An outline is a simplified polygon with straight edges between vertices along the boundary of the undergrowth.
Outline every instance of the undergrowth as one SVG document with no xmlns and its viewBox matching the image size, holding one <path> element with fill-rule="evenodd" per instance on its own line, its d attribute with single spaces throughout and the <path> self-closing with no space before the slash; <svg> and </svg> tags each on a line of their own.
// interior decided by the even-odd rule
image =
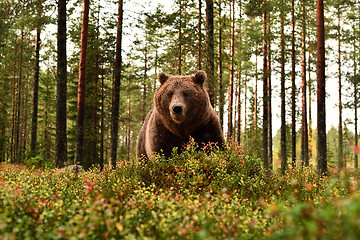
<svg viewBox="0 0 360 240">
<path fill-rule="evenodd" d="M 357 239 L 360 235 L 360 221 L 359 172 L 330 172 L 328 177 L 319 177 L 311 168 L 301 168 L 289 169 L 284 175 L 263 169 L 261 160 L 247 154 L 245 150 L 234 144 L 229 145 L 222 150 L 210 144 L 200 150 L 192 140 L 179 155 L 175 154 L 168 160 L 159 153 L 149 162 L 120 161 L 115 170 L 107 166 L 102 172 L 95 168 L 85 172 L 76 173 L 63 169 L 43 169 L 0 163 L 0 239 Z"/>
</svg>

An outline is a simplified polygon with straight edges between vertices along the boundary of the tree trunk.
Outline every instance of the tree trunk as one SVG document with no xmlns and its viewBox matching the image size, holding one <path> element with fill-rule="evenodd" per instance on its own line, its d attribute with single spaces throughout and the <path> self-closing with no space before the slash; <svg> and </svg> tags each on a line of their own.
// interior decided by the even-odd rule
<svg viewBox="0 0 360 240">
<path fill-rule="evenodd" d="M 238 111 L 237 128 L 238 132 L 237 137 L 237 141 L 240 146 L 241 144 L 241 120 L 242 122 L 241 113 L 241 95 L 242 81 L 243 83 L 242 76 L 242 60 L 241 58 L 237 61 L 239 61 L 239 71 L 238 76 L 239 74 L 238 82 L 239 80 L 238 87 L 238 93 L 237 91 L 238 97 L 237 95 L 238 100 L 237 105 L 238 105 L 237 110 Z M 239 15 L 240 19 L 239 26 L 239 52 L 241 52 L 242 48 L 242 17 L 241 0 L 240 2 L 240 10 Z"/>
<path fill-rule="evenodd" d="M 269 126 L 268 117 L 269 117 L 268 112 L 268 62 L 267 35 L 267 14 L 266 10 L 263 10 L 263 135 L 262 143 L 263 149 L 263 164 L 265 169 L 269 169 L 268 141 L 268 124 Z"/>
<path fill-rule="evenodd" d="M 114 65 L 115 73 L 113 85 L 112 107 L 111 124 L 111 164 L 114 169 L 116 166 L 117 153 L 118 141 L 119 109 L 120 88 L 122 58 L 121 52 L 122 46 L 122 37 L 123 15 L 123 0 L 119 0 L 118 11 L 117 39 L 116 46 L 116 50 L 115 67 Z"/>
<path fill-rule="evenodd" d="M 291 60 L 292 64 L 291 79 L 292 85 L 291 98 L 292 114 L 291 112 L 292 120 L 291 129 L 292 155 L 292 167 L 294 168 L 296 164 L 296 86 L 295 82 L 296 72 L 295 73 L 296 59 L 295 38 L 295 18 L 294 14 L 295 10 L 295 0 L 291 0 L 291 20 L 292 29 L 291 40 Z"/>
<path fill-rule="evenodd" d="M 104 130 L 104 78 L 102 75 L 101 80 L 101 112 L 100 129 L 100 167 L 101 171 L 103 170 L 104 166 Z"/>
<path fill-rule="evenodd" d="M 142 122 L 144 122 L 147 114 L 146 101 L 147 103 L 147 71 L 148 71 L 147 67 L 148 55 L 148 50 L 147 43 L 145 43 L 145 47 L 144 62 L 144 73 L 143 90 L 143 110 Z"/>
<path fill-rule="evenodd" d="M 128 118 L 127 122 L 128 126 L 127 131 L 127 158 L 128 162 L 130 160 L 131 146 L 131 115 L 131 99 L 130 88 L 128 91 Z"/>
<path fill-rule="evenodd" d="M 21 97 L 24 93 L 23 94 L 22 83 L 22 71 L 23 59 L 24 41 L 23 43 L 24 37 L 24 33 L 22 29 L 21 33 L 21 37 L 20 56 L 19 70 L 18 89 L 18 95 L 17 106 L 16 125 L 16 134 L 15 153 L 15 158 L 17 163 L 21 163 L 21 149 L 20 138 L 21 130 L 20 125 L 21 105 Z"/>
<path fill-rule="evenodd" d="M 57 45 L 58 52 L 57 65 L 57 92 L 56 115 L 56 153 L 55 166 L 59 168 L 63 167 L 65 162 L 67 162 L 67 123 L 66 108 L 67 94 L 67 66 L 66 43 L 66 0 L 58 0 L 58 22 Z"/>
<path fill-rule="evenodd" d="M 84 134 L 85 100 L 86 75 L 87 48 L 88 44 L 88 36 L 89 8 L 90 0 L 83 0 L 82 24 L 81 35 L 80 59 L 79 66 L 79 72 L 78 93 L 77 108 L 76 143 L 76 151 L 75 156 L 76 164 L 84 165 L 84 153 L 83 149 L 84 141 Z"/>
<path fill-rule="evenodd" d="M 14 163 L 15 161 L 14 148 L 15 126 L 15 118 L 16 104 L 15 106 L 16 98 L 16 93 L 17 81 L 16 77 L 17 71 L 17 44 L 16 42 L 15 49 L 14 67 L 13 74 L 13 80 L 12 99 L 12 109 L 11 130 L 10 149 L 10 157 L 11 163 Z"/>
<path fill-rule="evenodd" d="M 359 152 L 358 137 L 358 127 L 357 123 L 358 119 L 357 115 L 358 99 L 358 91 L 357 87 L 359 82 L 359 76 L 357 73 L 357 64 L 356 60 L 358 56 L 356 53 L 356 41 L 354 38 L 354 77 L 353 81 L 354 95 L 354 124 L 355 138 L 354 145 L 355 143 L 354 150 L 354 156 L 355 154 L 354 162 L 354 166 L 357 170 L 358 166 L 358 156 Z"/>
<path fill-rule="evenodd" d="M 33 94 L 33 109 L 32 116 L 31 137 L 31 153 L 34 157 L 37 153 L 36 154 L 37 136 L 37 125 L 38 119 L 37 121 L 38 113 L 38 98 L 39 78 L 39 73 L 40 69 L 39 65 L 40 61 L 40 52 L 39 54 L 41 41 L 40 38 L 40 27 L 37 27 L 36 30 L 35 52 L 35 71 L 34 75 Z"/>
<path fill-rule="evenodd" d="M 340 11 L 340 7 L 339 5 L 337 15 L 338 19 L 337 26 L 337 30 L 338 50 L 338 86 L 339 100 L 339 104 L 338 109 L 339 107 L 339 115 L 338 136 L 338 145 L 339 149 L 338 156 L 338 165 L 340 171 L 344 166 L 343 155 L 343 148 L 342 119 L 342 84 L 341 63 L 341 44 L 340 33 L 341 35 L 340 27 L 341 29 L 340 20 L 341 15 Z"/>
<path fill-rule="evenodd" d="M 179 14 L 180 22 L 179 20 L 178 38 L 178 44 L 179 44 L 178 48 L 179 53 L 178 54 L 178 75 L 182 75 L 182 46 L 183 40 L 182 25 L 183 21 L 182 12 L 184 7 L 183 4 L 182 0 L 180 0 Z"/>
<path fill-rule="evenodd" d="M 97 164 L 99 160 L 98 157 L 98 141 L 97 143 L 98 137 L 98 118 L 97 114 L 98 108 L 98 91 L 99 71 L 99 54 L 100 56 L 99 50 L 100 52 L 99 45 L 99 40 L 98 35 L 100 34 L 99 30 L 99 26 L 97 30 L 96 48 L 95 59 L 94 80 L 94 93 L 93 91 L 94 96 L 93 97 L 94 103 L 92 115 L 93 119 L 93 124 L 92 133 L 93 135 L 91 139 L 92 143 L 92 148 L 93 146 L 92 153 L 93 163 Z"/>
<path fill-rule="evenodd" d="M 281 10 L 280 17 L 280 52 L 281 84 L 281 137 L 281 149 L 280 151 L 281 171 L 284 175 L 286 168 L 287 170 L 287 153 L 286 146 L 287 148 L 286 139 L 286 115 L 285 108 L 286 104 L 285 93 L 285 45 L 284 24 L 284 14 L 283 10 Z M 283 6 L 283 0 L 279 3 Z"/>
<path fill-rule="evenodd" d="M 306 13 L 305 0 L 303 0 L 302 3 L 302 86 L 301 84 L 302 92 L 302 115 L 301 136 L 301 160 L 303 165 L 307 167 L 308 165 L 309 167 L 308 145 L 308 137 L 307 116 L 306 89 L 306 51 Z"/>
<path fill-rule="evenodd" d="M 214 68 L 214 28 L 213 23 L 214 19 L 213 18 L 213 0 L 206 0 L 206 33 L 207 39 L 206 37 L 207 51 L 207 67 L 208 87 L 208 91 L 210 99 L 210 102 L 213 107 L 215 106 L 215 89 Z"/>
<path fill-rule="evenodd" d="M 317 22 L 316 20 L 317 26 L 317 111 L 317 126 L 318 130 L 317 149 L 317 161 L 318 173 L 321 175 L 327 175 L 327 160 L 326 131 L 326 109 L 325 100 L 326 96 L 325 85 L 325 51 L 324 28 L 324 13 L 323 0 L 317 0 Z"/>
<path fill-rule="evenodd" d="M 198 4 L 198 39 L 197 54 L 198 52 L 197 60 L 197 64 L 198 70 L 201 70 L 201 43 L 202 39 L 201 34 L 201 27 L 202 17 L 201 12 L 202 4 L 202 0 L 199 0 Z"/>
<path fill-rule="evenodd" d="M 219 7 L 218 14 L 218 60 L 218 69 L 219 89 L 219 116 L 221 128 L 224 130 L 224 122 L 223 118 L 224 116 L 224 102 L 223 83 L 223 77 L 222 50 L 222 21 L 221 10 L 222 12 L 221 5 L 221 0 L 219 0 L 218 3 Z"/>
<path fill-rule="evenodd" d="M 268 138 L 268 163 L 269 169 L 272 169 L 273 162 L 272 143 L 272 96 L 271 75 L 271 48 L 270 39 L 266 38 L 267 43 L 268 63 L 267 68 L 268 66 L 267 75 L 267 100 L 268 126 L 267 124 L 268 130 L 267 128 L 268 135 L 267 140 Z M 269 35 L 270 31 L 270 22 L 269 24 L 270 17 L 270 13 L 268 13 L 267 20 L 268 22 L 266 23 L 267 27 L 266 34 Z"/>
<path fill-rule="evenodd" d="M 230 8 L 231 24 L 231 36 L 230 57 L 230 77 L 229 82 L 228 97 L 229 101 L 228 112 L 228 126 L 227 139 L 230 140 L 232 136 L 233 130 L 233 94 L 234 74 L 234 55 L 235 47 L 234 49 L 235 41 L 235 33 L 234 29 L 235 27 L 234 0 L 232 0 L 232 3 Z"/>
</svg>

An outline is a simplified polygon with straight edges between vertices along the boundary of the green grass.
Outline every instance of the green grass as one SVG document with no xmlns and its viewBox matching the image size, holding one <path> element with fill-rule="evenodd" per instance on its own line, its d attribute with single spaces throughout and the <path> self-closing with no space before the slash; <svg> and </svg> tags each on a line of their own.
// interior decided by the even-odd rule
<svg viewBox="0 0 360 240">
<path fill-rule="evenodd" d="M 108 168 L 101 172 L 95 168 L 89 171 L 76 174 L 62 169 L 52 169 L 44 170 L 4 163 L 0 164 L 0 239 L 358 239 L 360 235 L 360 214 L 359 175 L 357 171 L 347 174 L 330 173 L 328 177 L 320 178 L 310 169 L 297 168 L 289 171 L 284 175 L 263 170 L 261 160 L 246 154 L 244 150 L 234 145 L 228 146 L 223 152 L 210 145 L 200 151 L 195 151 L 195 143 L 191 141 L 184 152 L 169 159 L 157 155 L 153 161 L 136 166 L 131 162 L 120 162 L 115 170 Z"/>
</svg>

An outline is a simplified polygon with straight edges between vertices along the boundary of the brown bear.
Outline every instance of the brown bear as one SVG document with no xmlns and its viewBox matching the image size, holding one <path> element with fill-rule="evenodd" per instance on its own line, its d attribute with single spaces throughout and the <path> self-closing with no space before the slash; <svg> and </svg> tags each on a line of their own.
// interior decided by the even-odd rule
<svg viewBox="0 0 360 240">
<path fill-rule="evenodd" d="M 200 147 L 204 144 L 215 143 L 221 148 L 225 142 L 221 127 L 215 112 L 210 102 L 208 94 L 203 85 L 207 77 L 205 71 L 198 71 L 195 75 L 187 76 L 171 76 L 164 73 L 158 74 L 158 79 L 161 85 L 154 95 L 153 104 L 153 108 L 147 116 L 140 131 L 138 138 L 137 153 L 138 159 L 147 159 L 151 158 L 154 152 L 163 152 L 166 158 L 170 156 L 174 147 L 180 148 L 192 137 Z"/>
</svg>

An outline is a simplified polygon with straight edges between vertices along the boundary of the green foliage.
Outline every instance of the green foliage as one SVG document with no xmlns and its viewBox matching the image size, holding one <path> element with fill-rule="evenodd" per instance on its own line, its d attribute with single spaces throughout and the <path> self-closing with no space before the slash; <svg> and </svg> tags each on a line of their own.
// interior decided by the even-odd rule
<svg viewBox="0 0 360 240">
<path fill-rule="evenodd" d="M 79 239 L 241 239 L 321 239 L 356 239 L 360 234 L 358 229 L 360 208 L 359 193 L 359 172 L 330 173 L 327 178 L 319 178 L 312 170 L 298 168 L 288 171 L 283 175 L 263 170 L 260 160 L 247 155 L 244 150 L 235 145 L 231 145 L 220 151 L 216 146 L 207 146 L 199 151 L 195 150 L 197 146 L 192 140 L 179 155 L 174 154 L 169 160 L 159 155 L 146 163 L 137 164 L 133 161 L 120 161 L 115 169 L 106 166 L 103 172 L 95 168 L 85 172 L 76 173 L 66 169 L 55 169 L 43 170 L 4 163 L 0 163 L 0 235 L 5 238 L 28 239 L 69 239 L 75 236 Z"/>
</svg>

